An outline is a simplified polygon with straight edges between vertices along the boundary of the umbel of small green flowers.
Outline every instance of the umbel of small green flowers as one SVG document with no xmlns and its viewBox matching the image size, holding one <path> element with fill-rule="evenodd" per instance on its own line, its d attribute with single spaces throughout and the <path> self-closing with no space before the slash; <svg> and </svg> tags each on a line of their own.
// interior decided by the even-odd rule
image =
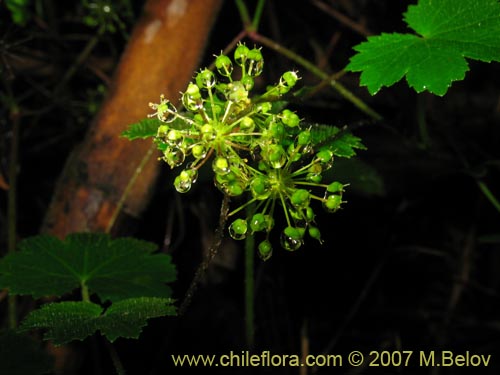
<svg viewBox="0 0 500 375">
<path fill-rule="evenodd" d="M 258 246 L 260 257 L 267 259 L 272 255 L 272 246 L 269 238 L 274 226 L 274 214 L 280 205 L 287 223 L 280 236 L 282 247 L 293 252 L 303 244 L 305 233 L 321 242 L 320 232 L 315 223 L 315 215 L 310 203 L 318 200 L 330 212 L 336 211 L 341 205 L 344 186 L 338 182 L 322 183 L 322 172 L 331 167 L 334 153 L 326 149 L 315 152 L 310 129 L 301 126 L 301 120 L 297 114 L 287 109 L 275 109 L 282 97 L 294 87 L 299 79 L 295 71 L 286 71 L 276 84 L 268 87 L 263 94 L 251 98 L 250 93 L 254 85 L 254 78 L 262 73 L 264 61 L 260 48 L 249 49 L 245 44 L 239 44 L 234 51 L 234 64 L 239 67 L 239 74 L 235 74 L 233 62 L 226 54 L 216 56 L 215 65 L 218 76 L 206 68 L 198 72 L 181 97 L 184 111 L 180 111 L 168 100 L 162 96 L 158 104 L 150 103 L 150 107 L 157 112 L 149 116 L 157 116 L 163 123 L 158 129 L 155 140 L 165 162 L 172 168 L 184 167 L 174 180 L 175 189 L 182 193 L 188 192 L 197 179 L 199 168 L 210 163 L 214 174 L 215 185 L 225 194 L 236 197 L 246 194 L 248 201 L 232 211 L 229 216 L 244 212 L 249 216 L 237 218 L 229 225 L 229 234 L 236 239 L 242 239 L 249 235 L 258 235 L 263 237 Z"/>
</svg>

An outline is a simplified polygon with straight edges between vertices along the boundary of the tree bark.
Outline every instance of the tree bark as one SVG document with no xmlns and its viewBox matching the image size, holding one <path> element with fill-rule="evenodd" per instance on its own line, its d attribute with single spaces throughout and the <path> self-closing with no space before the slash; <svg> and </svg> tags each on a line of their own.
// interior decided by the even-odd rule
<svg viewBox="0 0 500 375">
<path fill-rule="evenodd" d="M 149 0 L 145 5 L 144 12 L 134 29 L 115 73 L 111 90 L 82 143 L 69 158 L 58 182 L 41 231 L 63 237 L 72 232 L 91 231 L 106 231 L 119 204 L 120 199 L 136 170 L 151 146 L 151 140 L 137 140 L 132 142 L 120 137 L 121 132 L 130 124 L 145 118 L 150 111 L 148 102 L 158 102 L 161 93 L 174 102 L 179 99 L 179 92 L 184 90 L 199 62 L 206 40 L 221 4 L 222 0 Z M 133 217 L 139 216 L 149 201 L 160 165 L 154 155 L 145 165 L 124 202 L 123 212 Z M 119 233 L 119 221 L 113 231 Z"/>
</svg>

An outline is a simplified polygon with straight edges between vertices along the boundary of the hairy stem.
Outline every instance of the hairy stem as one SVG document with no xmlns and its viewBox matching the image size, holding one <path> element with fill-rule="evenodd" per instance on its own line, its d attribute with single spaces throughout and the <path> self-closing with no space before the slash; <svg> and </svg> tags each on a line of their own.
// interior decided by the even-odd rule
<svg viewBox="0 0 500 375">
<path fill-rule="evenodd" d="M 254 314 L 254 260 L 255 240 L 253 235 L 246 237 L 245 242 L 245 323 L 246 341 L 248 349 L 251 350 L 254 345 L 254 336 L 255 328 L 254 323 L 255 319 Z"/>
<path fill-rule="evenodd" d="M 200 281 L 205 274 L 211 262 L 217 253 L 222 243 L 223 236 L 227 221 L 229 209 L 229 195 L 224 194 L 221 207 L 218 226 L 215 232 L 214 238 L 207 257 L 202 262 L 198 268 L 179 308 L 178 315 L 182 316 L 189 306 Z"/>
<path fill-rule="evenodd" d="M 145 166 L 150 159 L 156 149 L 156 145 L 153 143 L 139 163 L 139 164 L 131 177 L 122 194 L 112 215 L 105 231 L 106 233 L 110 233 L 115 223 L 118 216 L 121 211 L 128 196 L 137 179 L 142 172 Z"/>
<path fill-rule="evenodd" d="M 274 50 L 307 69 L 312 73 L 323 80 L 329 80 L 330 86 L 346 99 L 367 115 L 376 120 L 381 120 L 383 117 L 370 107 L 346 88 L 339 82 L 331 78 L 322 70 L 309 61 L 292 51 L 270 39 L 260 34 L 253 32 L 255 33 L 249 33 L 249 37 L 258 42 Z"/>
</svg>

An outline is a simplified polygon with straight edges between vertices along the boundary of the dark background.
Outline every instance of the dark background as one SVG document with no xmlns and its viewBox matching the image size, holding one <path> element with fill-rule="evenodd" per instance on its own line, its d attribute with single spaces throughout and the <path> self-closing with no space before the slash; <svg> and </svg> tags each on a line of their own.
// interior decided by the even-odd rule
<svg viewBox="0 0 500 375">
<path fill-rule="evenodd" d="M 359 74 L 345 74 L 340 81 L 385 118 L 375 123 L 331 89 L 325 88 L 314 97 L 290 104 L 306 121 L 351 126 L 368 149 L 357 154 L 368 170 L 360 171 L 349 166 L 332 170 L 335 179 L 351 183 L 344 196 L 347 202 L 337 214 L 319 213 L 317 221 L 323 233 L 323 247 L 311 240 L 297 252 L 289 253 L 277 247 L 268 262 L 256 261 L 256 351 L 269 350 L 274 354 L 298 354 L 303 337 L 309 340 L 311 354 L 380 350 L 448 350 L 493 355 L 489 368 L 348 368 L 317 368 L 317 374 L 372 374 L 497 374 L 500 368 L 500 234 L 499 229 L 500 214 L 478 189 L 478 181 L 484 182 L 494 194 L 499 191 L 500 135 L 500 64 L 471 63 L 464 81 L 454 83 L 445 97 L 414 93 L 403 81 L 372 96 L 359 86 Z M 106 34 L 91 57 L 105 76 L 100 78 L 82 67 L 55 98 L 47 94 L 95 30 L 82 22 L 86 10 L 77 2 L 34 2 L 43 9 L 23 27 L 13 25 L 2 4 L 0 49 L 3 82 L 9 81 L 15 95 L 28 114 L 22 119 L 18 211 L 19 239 L 37 233 L 66 156 L 77 145 L 106 93 L 106 77 L 110 78 L 143 2 L 134 2 L 130 15 L 123 16 L 124 31 Z M 297 368 L 211 369 L 173 368 L 170 353 L 223 354 L 245 350 L 244 319 L 244 272 L 242 244 L 228 239 L 198 290 L 187 313 L 183 317 L 152 320 L 139 340 L 117 340 L 117 348 L 130 374 L 203 373 L 253 373 L 298 374 Z M 128 234 L 163 244 L 169 227 L 173 233 L 171 251 L 180 276 L 174 287 L 175 298 L 181 301 L 201 258 L 203 244 L 210 241 L 218 219 L 220 195 L 209 179 L 202 179 L 190 193 L 180 196 L 171 186 L 171 176 L 166 167 L 149 208 Z M 292 2 L 277 0 L 267 2 L 259 31 L 333 73 L 342 69 L 354 52 L 351 48 L 366 38 L 306 1 Z M 382 32 L 407 31 L 400 17 L 408 4 L 399 1 L 347 0 L 328 3 L 375 34 Z M 210 37 L 201 66 L 209 65 L 213 55 L 225 47 L 242 28 L 234 2 L 225 1 Z M 105 374 L 113 372 L 105 351 L 90 340 L 74 345 L 80 357 L 82 374 Z M 277 53 L 264 48 L 266 67 L 262 82 L 275 82 L 284 70 L 298 69 L 304 86 L 319 84 L 318 79 Z M 10 128 L 5 106 L 1 106 L 2 175 L 6 175 Z M 4 242 L 6 227 L 6 192 L 1 190 L 0 233 Z M 424 115 L 431 141 L 425 145 L 419 131 L 418 115 Z"/>
</svg>

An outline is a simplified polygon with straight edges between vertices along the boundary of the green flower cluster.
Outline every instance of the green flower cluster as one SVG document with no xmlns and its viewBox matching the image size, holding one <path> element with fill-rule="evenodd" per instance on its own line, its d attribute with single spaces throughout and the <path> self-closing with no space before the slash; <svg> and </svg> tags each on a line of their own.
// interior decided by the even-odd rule
<svg viewBox="0 0 500 375">
<path fill-rule="evenodd" d="M 159 104 L 149 104 L 156 112 L 150 116 L 157 116 L 163 123 L 158 129 L 155 141 L 163 154 L 162 158 L 172 168 L 183 166 L 183 170 L 174 180 L 175 189 L 180 193 L 188 192 L 197 179 L 199 168 L 211 162 L 215 184 L 223 193 L 233 197 L 243 196 L 247 192 L 248 201 L 231 212 L 229 217 L 245 211 L 249 217 L 236 219 L 229 225 L 229 234 L 236 239 L 242 239 L 249 235 L 263 233 L 263 239 L 258 246 L 260 256 L 267 260 L 273 251 L 268 237 L 274 226 L 274 214 L 277 206 L 281 206 L 288 224 L 281 233 L 281 246 L 289 251 L 297 250 L 303 243 L 305 233 L 321 242 L 320 232 L 315 223 L 315 215 L 310 203 L 315 200 L 321 202 L 330 213 L 336 211 L 341 205 L 344 186 L 337 182 L 322 184 L 322 172 L 331 167 L 334 153 L 327 149 L 314 150 L 313 138 L 310 129 L 301 126 L 301 120 L 297 114 L 287 109 L 278 108 L 283 96 L 295 86 L 299 78 L 295 71 L 284 72 L 277 84 L 268 87 L 262 95 L 250 97 L 255 78 L 262 73 L 264 61 L 260 48 L 249 49 L 245 44 L 239 44 L 234 51 L 234 64 L 240 68 L 237 75 L 234 71 L 233 61 L 225 54 L 216 56 L 215 65 L 218 75 L 207 69 L 201 70 L 182 95 L 183 112 L 177 110 L 171 102 L 162 97 Z M 319 195 L 312 191 L 319 190 Z"/>
</svg>

